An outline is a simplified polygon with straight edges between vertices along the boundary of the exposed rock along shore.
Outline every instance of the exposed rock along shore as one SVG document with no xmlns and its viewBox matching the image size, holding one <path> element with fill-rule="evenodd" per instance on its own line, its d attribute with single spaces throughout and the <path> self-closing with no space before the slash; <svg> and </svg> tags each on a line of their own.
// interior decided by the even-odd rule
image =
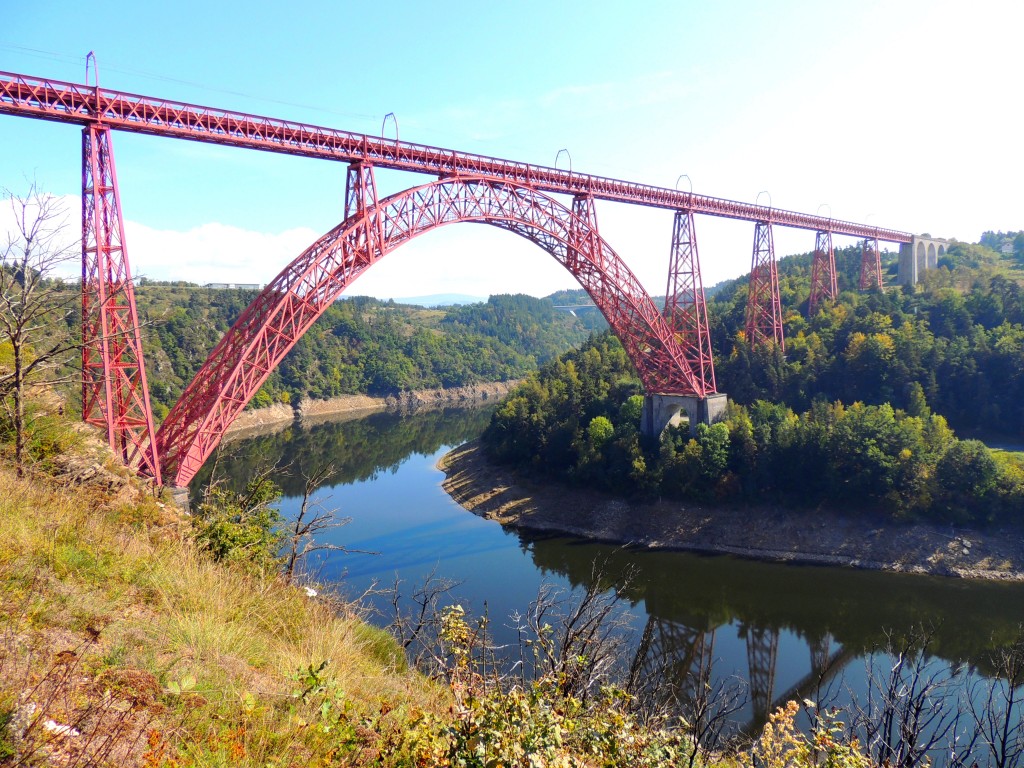
<svg viewBox="0 0 1024 768">
<path fill-rule="evenodd" d="M 302 399 L 296 407 L 281 403 L 262 408 L 243 411 L 228 428 L 226 435 L 239 437 L 258 432 L 267 432 L 283 429 L 296 420 L 307 423 L 360 417 L 373 412 L 387 410 L 405 412 L 421 409 L 471 405 L 496 400 L 506 395 L 520 381 L 515 380 L 504 382 L 489 382 L 459 387 L 410 391 L 383 398 L 359 394 L 341 396 L 328 399 Z"/>
<path fill-rule="evenodd" d="M 619 499 L 597 492 L 534 481 L 512 470 L 488 464 L 477 440 L 446 453 L 437 465 L 447 475 L 442 487 L 457 502 L 471 512 L 510 527 L 561 533 L 601 541 L 648 548 L 726 554 L 768 561 L 835 566 L 993 580 L 1024 581 L 1024 537 L 1019 530 L 972 531 L 922 524 L 897 524 L 882 515 L 844 516 L 829 510 L 793 510 L 774 507 L 710 507 L 675 501 L 636 502 Z"/>
</svg>

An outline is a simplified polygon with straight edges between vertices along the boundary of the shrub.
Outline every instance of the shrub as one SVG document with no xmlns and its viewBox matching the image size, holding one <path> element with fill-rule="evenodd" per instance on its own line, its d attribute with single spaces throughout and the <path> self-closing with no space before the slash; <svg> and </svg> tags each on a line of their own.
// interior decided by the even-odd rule
<svg viewBox="0 0 1024 768">
<path fill-rule="evenodd" d="M 197 542 L 217 560 L 242 562 L 262 571 L 276 570 L 282 561 L 279 555 L 283 540 L 279 527 L 284 520 L 273 504 L 281 497 L 281 490 L 264 472 L 247 483 L 244 493 L 230 490 L 217 483 L 210 483 L 197 507 L 193 523 L 193 535 Z"/>
</svg>

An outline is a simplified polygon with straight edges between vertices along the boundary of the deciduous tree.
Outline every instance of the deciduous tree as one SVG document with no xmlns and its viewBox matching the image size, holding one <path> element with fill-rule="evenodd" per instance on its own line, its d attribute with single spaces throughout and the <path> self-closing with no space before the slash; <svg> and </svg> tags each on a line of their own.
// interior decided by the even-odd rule
<svg viewBox="0 0 1024 768">
<path fill-rule="evenodd" d="M 0 247 L 0 395 L 14 435 L 15 459 L 18 475 L 24 474 L 29 423 L 26 410 L 26 396 L 33 385 L 56 382 L 56 372 L 77 344 L 70 331 L 69 322 L 77 293 L 54 276 L 60 265 L 73 257 L 76 244 L 67 242 L 67 215 L 59 199 L 40 192 L 33 183 L 25 197 L 18 197 L 5 190 L 4 197 L 12 215 L 13 227 Z"/>
</svg>

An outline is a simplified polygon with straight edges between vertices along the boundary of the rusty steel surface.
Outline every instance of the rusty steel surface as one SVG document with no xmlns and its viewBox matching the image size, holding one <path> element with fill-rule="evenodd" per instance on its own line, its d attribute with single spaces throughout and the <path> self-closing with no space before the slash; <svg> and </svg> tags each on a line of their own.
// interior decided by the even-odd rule
<svg viewBox="0 0 1024 768">
<path fill-rule="evenodd" d="M 444 176 L 489 177 L 508 181 L 542 192 L 589 195 L 593 198 L 741 220 L 769 222 L 777 225 L 897 243 L 911 242 L 911 233 L 632 182 L 373 136 L 273 118 L 121 92 L 90 86 L 0 71 L 0 113 L 87 125 L 98 121 L 114 129 L 353 163 L 362 161 L 379 167 Z"/>
<path fill-rule="evenodd" d="M 692 211 L 677 211 L 674 218 L 664 312 L 669 325 L 673 330 L 687 360 L 703 389 L 709 393 L 717 392 L 715 380 L 713 357 L 707 317 L 705 297 L 703 290 L 693 215 Z"/>
<path fill-rule="evenodd" d="M 155 431 L 146 378 L 140 332 L 129 263 L 125 247 L 124 229 L 109 129 L 91 124 L 83 130 L 82 221 L 82 415 L 85 422 L 98 426 L 106 431 L 108 444 L 125 465 L 161 484 L 160 466 L 155 453 Z"/>
<path fill-rule="evenodd" d="M 785 350 L 782 316 L 772 229 L 771 224 L 759 221 L 755 226 L 755 231 L 745 319 L 745 326 L 747 341 L 752 347 L 761 346 L 768 342 L 776 343 L 781 350 Z"/>
<path fill-rule="evenodd" d="M 570 210 L 556 200 L 521 185 L 485 177 L 444 179 L 376 201 L 371 167 L 361 163 L 350 168 L 347 197 L 347 218 L 287 266 L 259 295 L 216 346 L 163 423 L 157 437 L 165 477 L 180 486 L 186 485 L 218 444 L 224 432 L 286 353 L 352 281 L 379 259 L 415 237 L 444 225 L 459 222 L 486 223 L 518 234 L 540 246 L 573 273 L 608 320 L 613 332 L 619 337 L 648 392 L 706 395 L 676 340 L 676 336 L 635 276 L 595 230 L 591 204 L 585 198 Z"/>
</svg>

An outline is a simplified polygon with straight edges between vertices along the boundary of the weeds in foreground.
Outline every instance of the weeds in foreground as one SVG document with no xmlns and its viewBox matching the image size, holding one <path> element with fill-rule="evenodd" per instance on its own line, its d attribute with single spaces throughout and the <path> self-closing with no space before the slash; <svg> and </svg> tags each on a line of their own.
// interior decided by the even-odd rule
<svg viewBox="0 0 1024 768">
<path fill-rule="evenodd" d="M 66 648 L 51 656 L 46 650 L 21 647 L 18 636 L 6 627 L 0 648 L 0 680 L 3 684 L 0 702 L 0 718 L 3 722 L 0 759 L 13 766 L 50 764 L 71 767 L 101 766 L 125 761 L 132 756 L 147 727 L 163 708 L 154 697 L 159 688 L 153 676 L 139 670 L 107 669 L 96 675 L 88 675 L 86 666 L 99 638 L 99 631 L 88 633 L 87 639 L 74 648 Z"/>
<path fill-rule="evenodd" d="M 810 734 L 803 733 L 795 726 L 800 707 L 794 700 L 770 714 L 768 723 L 750 751 L 741 755 L 740 765 L 749 768 L 798 768 L 806 767 L 839 768 L 870 768 L 872 761 L 863 751 L 858 740 L 848 736 L 845 724 L 838 720 L 839 710 L 829 710 L 818 713 L 815 719 L 815 726 Z M 805 702 L 805 706 L 814 708 L 813 702 Z"/>
<path fill-rule="evenodd" d="M 0 530 L 5 531 L 0 559 L 0 765 L 16 765 L 227 766 L 305 765 L 343 751 L 351 765 L 375 765 L 382 751 L 395 754 L 407 710 L 443 711 L 449 700 L 443 689 L 408 671 L 400 651 L 384 632 L 361 622 L 356 609 L 326 596 L 314 598 L 276 578 L 232 563 L 218 563 L 195 544 L 180 521 L 150 498 L 122 508 L 97 489 L 50 489 L 15 478 L 13 472 L 0 465 Z M 324 721 L 320 694 L 295 695 L 294 671 L 332 658 L 321 674 L 347 703 L 334 709 L 354 724 L 359 742 L 343 750 L 342 726 Z"/>
<path fill-rule="evenodd" d="M 854 711 L 848 726 L 834 709 L 816 708 L 806 734 L 795 727 L 800 706 L 791 703 L 775 713 L 753 744 L 741 749 L 719 730 L 738 701 L 732 692 L 723 700 L 702 678 L 691 688 L 713 698 L 696 707 L 690 690 L 651 691 L 648 682 L 667 678 L 672 659 L 647 659 L 643 640 L 630 665 L 617 638 L 615 592 L 594 586 L 571 604 L 547 589 L 517 622 L 522 641 L 512 669 L 502 666 L 488 632 L 488 617 L 473 619 L 451 601 L 444 584 L 415 590 L 414 611 L 396 621 L 400 642 L 361 621 L 357 607 L 321 596 L 313 600 L 272 573 L 223 558 L 220 563 L 199 547 L 182 524 L 144 494 L 120 507 L 107 488 L 40 489 L 0 465 L 0 528 L 5 534 L 0 554 L 0 764 L 180 768 L 207 766 L 309 766 L 323 764 L 409 768 L 416 766 L 725 766 L 741 768 L 860 768 L 879 763 L 880 740 L 864 738 L 866 711 Z M 1019 765 L 1024 746 L 1018 687 L 1024 679 L 1024 646 L 1018 642 L 996 665 L 1004 680 L 975 691 L 956 722 L 976 725 L 976 745 L 1001 766 Z M 917 691 L 919 695 L 887 699 L 872 711 L 900 720 L 904 711 L 946 706 L 927 668 L 913 662 L 926 650 L 906 646 L 901 667 L 876 683 L 886 689 Z M 407 653 L 437 684 L 406 665 Z M 669 711 L 644 702 L 673 702 L 683 708 Z M 922 685 L 906 685 L 916 669 Z M 610 583 L 596 573 L 592 585 Z"/>
</svg>

